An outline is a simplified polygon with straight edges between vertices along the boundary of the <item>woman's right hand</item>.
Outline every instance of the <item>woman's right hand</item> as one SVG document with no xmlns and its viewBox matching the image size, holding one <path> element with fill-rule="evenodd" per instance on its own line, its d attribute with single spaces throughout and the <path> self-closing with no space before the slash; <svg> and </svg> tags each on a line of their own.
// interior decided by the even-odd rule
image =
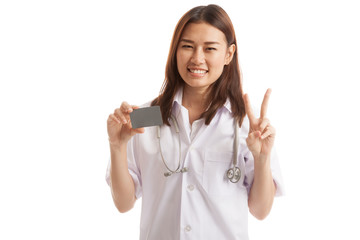
<svg viewBox="0 0 360 240">
<path fill-rule="evenodd" d="M 109 115 L 107 122 L 107 128 L 109 140 L 111 145 L 115 145 L 119 146 L 122 144 L 126 144 L 131 138 L 133 136 L 138 133 L 144 133 L 144 128 L 133 129 L 131 125 L 130 116 L 129 114 L 134 110 L 132 109 L 136 109 L 139 107 L 130 105 L 126 102 L 123 102 L 119 108 L 115 109 L 114 113 Z"/>
</svg>

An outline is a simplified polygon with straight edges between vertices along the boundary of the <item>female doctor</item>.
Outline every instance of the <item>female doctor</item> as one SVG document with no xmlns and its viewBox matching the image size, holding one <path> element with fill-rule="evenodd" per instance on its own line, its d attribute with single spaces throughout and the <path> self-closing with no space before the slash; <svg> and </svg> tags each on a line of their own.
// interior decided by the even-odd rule
<svg viewBox="0 0 360 240">
<path fill-rule="evenodd" d="M 107 181 L 111 189 L 114 204 L 121 213 L 132 209 L 136 200 L 142 197 L 142 205 L 140 233 L 140 240 L 199 239 L 248 239 L 248 212 L 259 219 L 264 219 L 270 212 L 275 195 L 282 195 L 282 182 L 276 155 L 272 153 L 275 137 L 275 130 L 266 117 L 271 89 L 266 91 L 261 107 L 260 116 L 256 117 L 251 108 L 248 95 L 242 92 L 235 33 L 230 19 L 224 10 L 216 5 L 196 7 L 187 12 L 178 22 L 173 35 L 166 67 L 165 81 L 158 97 L 142 107 L 159 105 L 164 123 L 162 126 L 136 129 L 132 128 L 129 115 L 137 107 L 124 102 L 108 117 L 107 128 L 110 145 L 111 159 L 107 173 Z"/>
</svg>

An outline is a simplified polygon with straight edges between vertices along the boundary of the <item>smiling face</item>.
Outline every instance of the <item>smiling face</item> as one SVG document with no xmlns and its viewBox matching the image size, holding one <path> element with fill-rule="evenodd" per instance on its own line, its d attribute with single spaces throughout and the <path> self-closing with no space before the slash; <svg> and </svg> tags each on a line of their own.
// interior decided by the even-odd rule
<svg viewBox="0 0 360 240">
<path fill-rule="evenodd" d="M 233 54 L 235 50 L 235 44 L 228 47 L 226 38 L 223 32 L 209 24 L 202 22 L 200 23 L 191 23 L 186 26 L 181 36 L 176 55 L 177 61 L 177 67 L 180 75 L 185 82 L 187 87 L 196 88 L 205 90 L 221 76 L 225 64 L 226 66 L 232 59 Z"/>
</svg>

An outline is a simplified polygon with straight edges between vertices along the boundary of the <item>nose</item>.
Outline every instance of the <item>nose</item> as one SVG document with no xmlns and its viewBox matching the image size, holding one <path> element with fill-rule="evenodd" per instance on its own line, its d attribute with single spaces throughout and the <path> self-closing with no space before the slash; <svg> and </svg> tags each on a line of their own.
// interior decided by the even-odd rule
<svg viewBox="0 0 360 240">
<path fill-rule="evenodd" d="M 197 48 L 193 53 L 191 60 L 192 63 L 198 65 L 203 64 L 205 61 L 205 55 L 202 49 L 201 48 Z"/>
</svg>

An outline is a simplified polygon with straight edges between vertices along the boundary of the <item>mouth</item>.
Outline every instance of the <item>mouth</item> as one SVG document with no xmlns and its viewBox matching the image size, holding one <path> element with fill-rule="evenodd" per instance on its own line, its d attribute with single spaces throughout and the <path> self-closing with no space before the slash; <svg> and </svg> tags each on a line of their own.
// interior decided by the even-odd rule
<svg viewBox="0 0 360 240">
<path fill-rule="evenodd" d="M 208 71 L 209 70 L 201 69 L 189 68 L 187 69 L 190 74 L 195 77 L 203 77 Z"/>
</svg>

